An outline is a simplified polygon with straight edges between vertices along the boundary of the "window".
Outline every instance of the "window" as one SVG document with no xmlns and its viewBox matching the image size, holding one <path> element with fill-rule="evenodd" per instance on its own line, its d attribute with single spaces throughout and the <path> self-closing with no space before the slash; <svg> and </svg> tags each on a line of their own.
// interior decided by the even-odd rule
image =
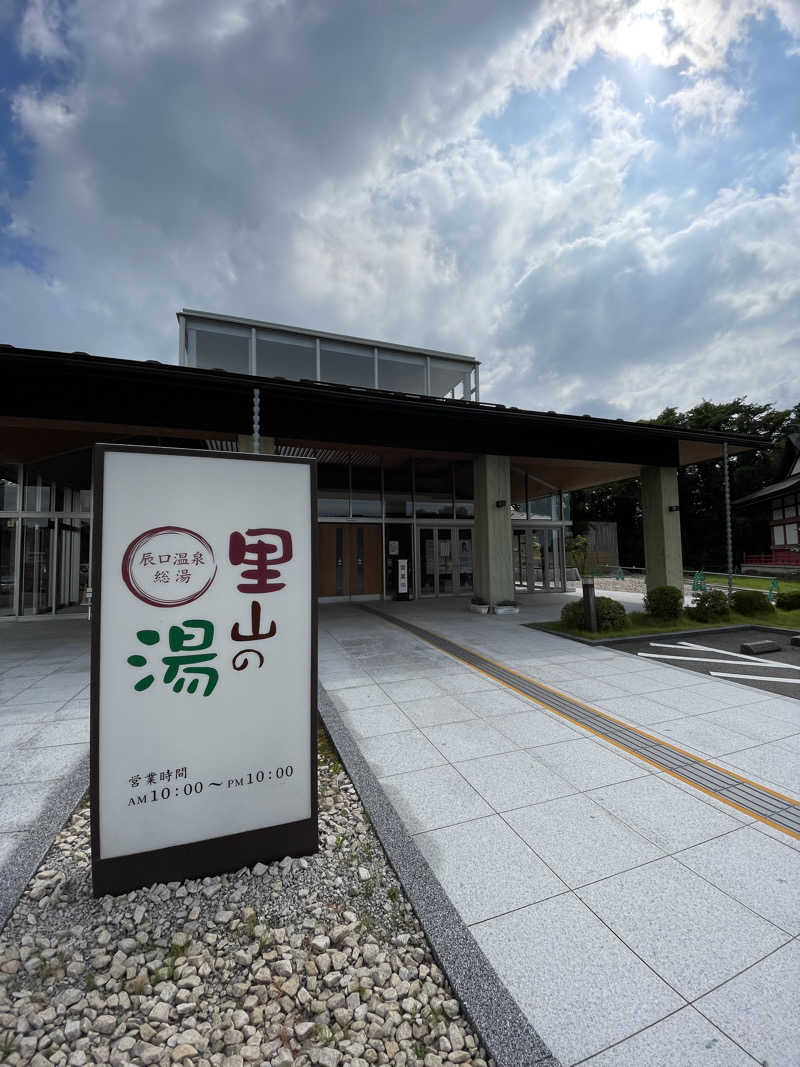
<svg viewBox="0 0 800 1067">
<path fill-rule="evenodd" d="M 448 395 L 455 395 L 455 390 L 460 386 L 462 396 L 465 386 L 465 375 L 467 380 L 466 388 L 469 389 L 469 367 L 456 361 L 442 360 L 432 358 L 430 362 L 430 392 L 432 396 L 444 397 Z"/>
<path fill-rule="evenodd" d="M 320 517 L 349 517 L 349 472 L 347 464 L 328 464 L 320 463 L 318 467 L 318 513 Z"/>
<path fill-rule="evenodd" d="M 371 466 L 362 466 L 354 464 L 351 468 L 352 506 L 352 517 L 381 517 L 380 478 L 380 469 L 379 465 Z"/>
<path fill-rule="evenodd" d="M 197 328 L 195 331 L 196 343 L 195 353 L 197 366 L 206 369 L 217 369 L 245 374 L 250 374 L 249 345 L 249 329 L 235 332 L 220 332 Z"/>
<path fill-rule="evenodd" d="M 379 352 L 378 373 L 378 388 L 386 390 L 419 394 L 425 394 L 425 366 L 424 359 L 420 357 L 403 356 Z"/>
<path fill-rule="evenodd" d="M 453 518 L 453 501 L 452 472 L 449 462 L 432 459 L 417 459 L 415 463 L 415 491 L 416 515 L 420 518 Z"/>
<path fill-rule="evenodd" d="M 314 339 L 288 334 L 274 333 L 257 334 L 256 345 L 256 372 L 259 376 L 270 377 L 283 377 L 294 380 L 307 379 L 315 380 L 317 375 L 316 360 L 316 345 Z"/>
<path fill-rule="evenodd" d="M 410 459 L 398 460 L 386 459 L 384 467 L 384 477 L 385 513 L 387 517 L 398 518 L 413 518 L 412 495 L 412 465 Z"/>
<path fill-rule="evenodd" d="M 17 464 L 4 465 L 0 466 L 0 511 L 16 511 L 18 506 L 18 482 L 19 476 Z"/>
<path fill-rule="evenodd" d="M 374 388 L 375 384 L 374 357 L 373 350 L 365 347 L 330 341 L 322 341 L 320 351 L 320 376 L 322 381 L 347 385 Z"/>
</svg>

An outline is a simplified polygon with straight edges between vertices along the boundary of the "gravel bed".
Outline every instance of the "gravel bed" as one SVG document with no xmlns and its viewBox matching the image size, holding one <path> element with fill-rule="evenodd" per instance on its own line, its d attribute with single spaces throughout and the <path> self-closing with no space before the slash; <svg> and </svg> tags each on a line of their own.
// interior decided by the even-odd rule
<svg viewBox="0 0 800 1067">
<path fill-rule="evenodd" d="M 463 1015 L 389 864 L 346 772 L 321 733 L 319 765 L 320 851 L 315 855 L 193 881 L 160 884 L 122 896 L 93 899 L 91 893 L 88 801 L 82 803 L 59 834 L 0 935 L 0 1063 L 13 1065 L 182 1064 L 186 1067 L 242 1067 L 246 1064 L 340 1067 L 372 1064 L 441 1067 L 449 1063 L 494 1067 Z"/>
</svg>

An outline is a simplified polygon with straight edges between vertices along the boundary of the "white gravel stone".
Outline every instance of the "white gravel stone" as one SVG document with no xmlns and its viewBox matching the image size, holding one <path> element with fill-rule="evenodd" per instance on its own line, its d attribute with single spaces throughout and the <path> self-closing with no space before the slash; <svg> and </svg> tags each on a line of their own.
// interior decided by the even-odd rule
<svg viewBox="0 0 800 1067">
<path fill-rule="evenodd" d="M 117 1067 L 182 1064 L 186 1067 L 290 1067 L 370 1067 L 374 1064 L 416 1067 L 461 1063 L 481 1067 L 491 1064 L 464 1018 L 397 883 L 347 776 L 320 756 L 320 850 L 317 854 L 198 880 L 155 886 L 96 901 L 91 893 L 88 804 L 81 805 L 59 835 L 0 935 L 0 1034 L 10 1030 L 16 1043 L 9 1067 L 88 1067 L 96 1063 Z"/>
</svg>

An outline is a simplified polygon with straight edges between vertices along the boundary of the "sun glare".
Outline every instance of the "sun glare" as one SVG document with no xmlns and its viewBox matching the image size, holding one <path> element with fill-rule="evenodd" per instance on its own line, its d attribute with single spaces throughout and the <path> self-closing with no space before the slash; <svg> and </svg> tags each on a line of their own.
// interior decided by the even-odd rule
<svg viewBox="0 0 800 1067">
<path fill-rule="evenodd" d="M 621 22 L 616 37 L 616 42 L 619 52 L 634 62 L 643 59 L 654 61 L 664 54 L 664 27 L 657 14 L 635 12 Z"/>
</svg>

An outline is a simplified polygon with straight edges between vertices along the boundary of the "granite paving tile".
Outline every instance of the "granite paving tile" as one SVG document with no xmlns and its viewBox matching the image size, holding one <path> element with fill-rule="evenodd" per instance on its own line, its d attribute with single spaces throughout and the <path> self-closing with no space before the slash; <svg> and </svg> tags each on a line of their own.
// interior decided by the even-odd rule
<svg viewBox="0 0 800 1067">
<path fill-rule="evenodd" d="M 728 752 L 733 752 L 754 746 L 753 738 L 708 720 L 703 716 L 676 719 L 653 725 L 648 732 L 672 744 L 705 757 L 718 755 Z"/>
<path fill-rule="evenodd" d="M 380 686 L 373 684 L 339 690 L 331 692 L 331 698 L 336 707 L 341 711 L 352 711 L 366 708 L 389 705 L 392 701 Z"/>
<path fill-rule="evenodd" d="M 566 887 L 498 815 L 416 835 L 415 842 L 465 922 L 471 924 L 525 906 L 566 891 Z"/>
<path fill-rule="evenodd" d="M 15 702 L 5 705 L 0 705 L 0 724 L 7 725 L 43 722 L 52 720 L 63 706 L 63 702 L 57 701 L 26 705 Z"/>
<path fill-rule="evenodd" d="M 734 829 L 742 824 L 729 815 L 715 809 L 659 776 L 650 776 L 602 787 L 590 791 L 587 795 L 616 817 L 666 852 L 672 852 L 707 840 Z"/>
<path fill-rule="evenodd" d="M 563 894 L 471 927 L 477 942 L 537 1031 L 564 1065 L 573 1064 L 629 1036 L 683 1006 L 685 1002 L 614 936 L 611 931 L 572 894 Z"/>
<path fill-rule="evenodd" d="M 622 873 L 578 890 L 578 895 L 630 948 L 676 990 L 689 1000 L 697 998 L 752 964 L 788 940 L 788 935 L 670 857 Z"/>
<path fill-rule="evenodd" d="M 492 725 L 522 748 L 530 748 L 581 736 L 578 727 L 574 729 L 543 710 L 533 710 L 522 713 L 493 717 Z"/>
<path fill-rule="evenodd" d="M 434 682 L 427 678 L 416 678 L 397 682 L 385 682 L 382 687 L 392 701 L 397 703 L 445 695 L 444 691 Z"/>
<path fill-rule="evenodd" d="M 531 750 L 533 757 L 581 791 L 647 775 L 652 772 L 643 762 L 626 758 L 622 753 L 618 753 L 590 738 L 580 737 L 571 740 L 540 746 Z"/>
<path fill-rule="evenodd" d="M 485 718 L 531 710 L 531 702 L 522 696 L 518 696 L 505 688 L 488 691 L 459 694 L 458 700 L 478 715 Z"/>
<path fill-rule="evenodd" d="M 575 794 L 546 802 L 506 812 L 503 817 L 570 888 L 580 886 L 664 856 L 663 851 L 607 812 L 582 794 Z"/>
<path fill-rule="evenodd" d="M 451 763 L 476 758 L 482 755 L 488 755 L 511 751 L 515 746 L 509 738 L 493 728 L 481 719 L 473 719 L 468 721 L 442 724 L 422 728 L 425 735 Z"/>
<path fill-rule="evenodd" d="M 779 791 L 784 791 L 796 797 L 800 795 L 800 761 L 794 753 L 775 742 L 771 742 L 727 755 L 724 763 L 741 775 L 765 784 L 775 783 Z"/>
<path fill-rule="evenodd" d="M 794 940 L 696 1002 L 696 1009 L 750 1053 L 757 1062 L 772 1067 L 796 1067 L 800 1060 L 797 1025 L 798 1009 L 798 989 L 800 985 L 800 942 Z"/>
<path fill-rule="evenodd" d="M 385 707 L 361 709 L 354 711 L 340 712 L 340 716 L 344 724 L 356 738 L 366 738 L 406 731 L 410 730 L 413 725 L 399 708 L 390 705 Z"/>
<path fill-rule="evenodd" d="M 410 720 L 420 727 L 426 727 L 446 723 L 470 720 L 476 717 L 474 712 L 452 696 L 443 695 L 407 702 L 403 702 L 399 705 Z"/>
<path fill-rule="evenodd" d="M 704 685 L 691 685 L 679 688 L 658 690 L 650 694 L 652 700 L 669 708 L 681 711 L 685 715 L 700 715 L 730 706 L 729 702 L 706 694 Z"/>
<path fill-rule="evenodd" d="M 443 827 L 493 814 L 488 805 L 454 768 L 446 765 L 437 767 L 385 777 L 380 780 L 385 793 L 411 834 Z"/>
<path fill-rule="evenodd" d="M 444 692 L 457 695 L 502 689 L 499 685 L 486 676 L 474 671 L 454 669 L 440 666 L 425 672 L 425 676 L 436 683 Z"/>
<path fill-rule="evenodd" d="M 36 733 L 38 728 L 38 724 L 25 723 L 7 724 L 0 717 L 0 758 L 6 754 L 8 750 L 13 749 L 30 739 Z"/>
<path fill-rule="evenodd" d="M 793 935 L 800 933 L 800 854 L 777 840 L 773 840 L 748 825 L 735 832 L 676 853 L 674 858 L 732 897 L 775 925 Z"/>
<path fill-rule="evenodd" d="M 6 751 L 0 759 L 0 785 L 6 785 L 52 781 L 69 776 L 79 761 L 88 751 L 88 743 L 63 745 L 44 748 L 19 748 Z"/>
<path fill-rule="evenodd" d="M 359 745 L 362 753 L 377 777 L 442 765 L 447 761 L 433 744 L 417 729 L 398 733 L 392 733 L 362 738 Z"/>
<path fill-rule="evenodd" d="M 687 1006 L 655 1024 L 616 1045 L 588 1061 L 586 1067 L 754 1067 L 754 1060 L 691 1006 Z"/>
<path fill-rule="evenodd" d="M 645 726 L 684 717 L 682 712 L 675 709 L 669 709 L 647 696 L 639 695 L 630 695 L 623 697 L 607 700 L 592 701 L 592 706 L 616 718 L 641 726 Z"/>
<path fill-rule="evenodd" d="M 495 755 L 485 756 L 456 764 L 457 769 L 495 810 L 500 812 L 574 793 L 576 788 L 564 779 L 535 760 L 529 752 L 513 751 Z"/>
<path fill-rule="evenodd" d="M 709 721 L 737 732 L 759 742 L 769 742 L 793 735 L 800 727 L 777 718 L 764 711 L 756 711 L 753 705 L 728 708 L 705 714 L 696 721 Z"/>
</svg>

